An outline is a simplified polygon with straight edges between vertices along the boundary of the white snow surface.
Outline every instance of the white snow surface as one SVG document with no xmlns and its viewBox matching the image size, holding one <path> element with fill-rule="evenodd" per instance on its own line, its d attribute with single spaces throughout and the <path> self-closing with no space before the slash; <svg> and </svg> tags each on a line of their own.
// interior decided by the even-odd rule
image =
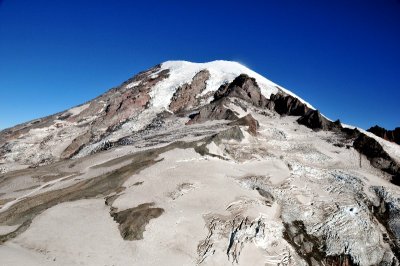
<svg viewBox="0 0 400 266">
<path fill-rule="evenodd" d="M 68 112 L 72 114 L 72 116 L 75 116 L 79 114 L 90 106 L 90 104 L 88 103 L 86 104 L 74 107 L 68 110 Z"/>
<path fill-rule="evenodd" d="M 195 75 L 202 70 L 208 70 L 210 74 L 210 78 L 208 79 L 206 88 L 202 93 L 202 96 L 209 92 L 216 91 L 222 84 L 232 82 L 235 78 L 241 74 L 246 74 L 251 77 L 255 78 L 261 89 L 261 93 L 267 98 L 270 98 L 270 95 L 278 92 L 278 88 L 288 94 L 298 98 L 301 101 L 311 108 L 315 109 L 308 103 L 290 91 L 285 89 L 248 68 L 237 62 L 231 61 L 219 60 L 205 63 L 194 63 L 186 61 L 166 61 L 161 66 L 160 72 L 163 70 L 168 69 L 170 74 L 168 78 L 160 82 L 154 87 L 150 93 L 153 106 L 157 108 L 163 108 L 168 109 L 169 103 L 176 89 L 186 83 L 190 83 Z"/>
</svg>

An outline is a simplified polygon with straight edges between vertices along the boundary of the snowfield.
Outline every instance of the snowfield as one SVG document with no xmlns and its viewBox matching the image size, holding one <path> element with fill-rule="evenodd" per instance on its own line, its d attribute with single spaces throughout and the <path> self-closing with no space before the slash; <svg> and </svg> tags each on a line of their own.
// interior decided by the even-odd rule
<svg viewBox="0 0 400 266">
<path fill-rule="evenodd" d="M 238 265 L 275 265 L 287 261 L 286 265 L 307 265 L 283 236 L 283 223 L 301 219 L 310 229 L 310 234 L 327 236 L 329 255 L 344 252 L 343 247 L 347 245 L 348 252 L 358 259 L 361 265 L 372 265 L 391 249 L 381 243 L 380 231 L 385 229 L 377 227 L 360 204 L 352 196 L 354 192 L 367 194 L 368 188 L 374 186 L 384 186 L 398 191 L 397 187 L 384 180 L 384 176 L 370 166 L 367 160 L 363 159 L 364 166 L 359 169 L 355 151 L 336 147 L 325 140 L 334 136 L 322 132 L 317 134 L 304 127 L 298 127 L 293 118 L 268 118 L 257 116 L 261 124 L 259 137 L 252 137 L 243 130 L 247 137 L 242 142 L 232 141 L 217 144 L 213 142 L 208 155 L 202 156 L 191 149 L 174 149 L 161 154 L 156 159 L 157 163 L 128 178 L 123 185 L 124 189 L 112 204 L 112 208 L 122 211 L 148 202 L 165 211 L 160 217 L 151 220 L 146 226 L 142 240 L 126 241 L 121 238 L 117 224 L 110 215 L 110 210 L 103 199 L 85 199 L 60 204 L 47 210 L 38 216 L 24 233 L 0 246 L 0 252 L 8 265 L 128 265 L 134 264 L 143 265 L 197 265 L 232 265 L 233 257 L 237 258 Z M 226 253 L 231 223 L 239 217 L 262 224 L 263 234 L 249 241 L 237 236 L 242 249 L 232 252 L 228 260 Z M 87 164 L 106 160 L 100 158 L 121 158 L 121 150 L 107 152 L 77 166 L 80 171 L 94 171 Z M 260 187 L 271 195 L 274 200 L 266 205 L 264 197 L 257 192 L 256 187 Z M 201 243 L 212 243 L 213 252 L 200 249 Z M 243 233 L 252 235 L 250 223 Z M 359 249 L 365 242 L 369 245 L 367 249 Z M 207 229 L 213 222 L 216 229 Z M 332 216 L 324 219 L 326 211 Z M 129 161 L 124 160 L 119 168 Z M 344 236 L 341 240 L 333 236 Z M 24 256 L 12 256 L 17 253 Z M 221 159 L 212 155 L 220 155 Z"/>
</svg>

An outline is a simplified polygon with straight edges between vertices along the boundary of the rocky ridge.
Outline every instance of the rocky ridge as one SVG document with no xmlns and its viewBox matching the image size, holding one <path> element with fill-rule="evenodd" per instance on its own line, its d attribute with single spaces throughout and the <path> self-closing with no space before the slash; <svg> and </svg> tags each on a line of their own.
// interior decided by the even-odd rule
<svg viewBox="0 0 400 266">
<path fill-rule="evenodd" d="M 367 130 L 367 131 L 372 133 L 384 139 L 395 143 L 400 145 L 400 127 L 398 127 L 393 130 L 387 130 L 377 125 L 376 125 Z"/>
</svg>

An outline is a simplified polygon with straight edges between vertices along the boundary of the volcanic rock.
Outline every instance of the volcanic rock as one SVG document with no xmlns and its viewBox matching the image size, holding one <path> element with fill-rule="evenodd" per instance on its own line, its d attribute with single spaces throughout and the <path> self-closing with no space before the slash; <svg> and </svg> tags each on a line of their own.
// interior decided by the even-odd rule
<svg viewBox="0 0 400 266">
<path fill-rule="evenodd" d="M 270 97 L 270 101 L 273 102 L 269 104 L 269 108 L 276 111 L 278 114 L 283 115 L 301 116 L 306 114 L 307 112 L 311 110 L 305 103 L 301 101 L 297 98 L 287 94 L 283 93 L 278 93 L 276 94 L 272 94 Z"/>
<path fill-rule="evenodd" d="M 376 135 L 377 136 L 389 141 L 393 142 L 400 145 L 400 127 L 398 127 L 393 130 L 387 130 L 377 125 L 374 126 L 367 130 L 368 131 Z"/>
<path fill-rule="evenodd" d="M 362 133 L 361 133 L 355 141 L 354 140 L 353 146 L 356 150 L 365 155 L 369 160 L 373 166 L 386 172 L 392 175 L 396 178 L 399 176 L 400 171 L 400 167 L 398 163 L 389 156 L 389 155 L 376 140 Z M 398 180 L 394 181 L 392 182 L 398 182 Z"/>
<path fill-rule="evenodd" d="M 223 98 L 218 101 L 213 102 L 201 108 L 200 111 L 194 114 L 190 115 L 190 119 L 187 123 L 188 125 L 196 123 L 201 123 L 210 120 L 233 120 L 238 119 L 238 117 L 231 109 L 227 108 L 225 104 L 228 100 Z"/>
<path fill-rule="evenodd" d="M 259 124 L 257 120 L 253 118 L 254 117 L 250 114 L 240 118 L 235 121 L 229 123 L 228 125 L 233 125 L 248 126 L 248 132 L 254 136 L 257 134 L 257 130 L 259 126 Z"/>
<path fill-rule="evenodd" d="M 255 79 L 250 77 L 245 74 L 241 74 L 230 83 L 222 86 L 218 89 L 214 95 L 214 101 L 217 101 L 225 97 L 236 97 L 244 100 L 258 107 L 265 107 L 269 102 L 261 93 L 261 91 Z"/>
<path fill-rule="evenodd" d="M 308 112 L 297 120 L 298 123 L 306 126 L 314 130 L 325 130 L 325 131 L 329 130 L 340 129 L 341 127 L 340 121 L 334 122 L 332 122 L 327 119 L 323 116 L 322 116 L 318 110 L 309 110 Z"/>
<path fill-rule="evenodd" d="M 185 84 L 178 88 L 174 94 L 170 104 L 169 108 L 172 112 L 176 113 L 180 111 L 188 109 L 193 108 L 199 105 L 200 98 L 198 97 L 201 93 L 206 87 L 206 83 L 210 76 L 209 70 L 202 70 L 196 74 L 193 78 L 192 82 L 189 84 Z"/>
</svg>

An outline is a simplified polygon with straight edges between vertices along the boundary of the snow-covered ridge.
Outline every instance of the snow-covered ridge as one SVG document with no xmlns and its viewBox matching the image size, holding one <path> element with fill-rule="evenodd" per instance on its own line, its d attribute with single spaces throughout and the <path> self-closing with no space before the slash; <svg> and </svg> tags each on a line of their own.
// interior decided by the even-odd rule
<svg viewBox="0 0 400 266">
<path fill-rule="evenodd" d="M 161 68 L 155 75 L 163 70 L 168 69 L 170 74 L 168 78 L 160 82 L 154 87 L 150 93 L 152 99 L 152 103 L 155 109 L 162 108 L 168 109 L 171 99 L 177 88 L 186 83 L 190 83 L 195 75 L 202 70 L 208 70 L 210 74 L 210 78 L 208 79 L 206 88 L 201 95 L 216 91 L 222 84 L 232 82 L 235 78 L 241 74 L 246 74 L 251 77 L 255 78 L 264 96 L 269 99 L 271 95 L 278 92 L 278 88 L 286 93 L 295 97 L 312 109 L 316 109 L 313 106 L 292 92 L 273 82 L 252 70 L 237 62 L 221 60 L 217 60 L 205 63 L 196 63 L 185 61 L 167 61 L 161 64 Z M 390 155 L 400 162 L 400 150 L 397 144 L 392 143 L 364 130 L 358 128 L 362 132 L 378 141 Z M 342 124 L 344 127 L 355 128 L 354 126 Z M 331 121 L 327 116 L 323 115 L 326 118 Z"/>
<path fill-rule="evenodd" d="M 345 128 L 353 129 L 357 129 L 364 134 L 371 138 L 375 139 L 391 157 L 400 163 L 400 147 L 398 144 L 391 142 L 363 129 L 359 127 L 352 126 L 352 125 L 343 124 L 341 125 Z"/>
<path fill-rule="evenodd" d="M 168 78 L 162 81 L 155 86 L 150 93 L 152 100 L 153 107 L 169 109 L 168 108 L 171 98 L 178 87 L 186 83 L 190 83 L 193 77 L 200 71 L 205 69 L 209 71 L 210 75 L 206 88 L 201 95 L 215 91 L 223 84 L 228 82 L 232 82 L 235 78 L 241 74 L 246 74 L 251 77 L 255 78 L 261 89 L 262 94 L 269 99 L 271 94 L 274 94 L 278 92 L 278 88 L 288 94 L 297 98 L 311 108 L 315 109 L 308 103 L 290 91 L 265 78 L 261 75 L 244 66 L 237 62 L 218 60 L 205 63 L 194 63 L 186 61 L 167 61 L 161 64 L 161 68 L 160 71 L 168 69 L 170 74 Z"/>
</svg>

